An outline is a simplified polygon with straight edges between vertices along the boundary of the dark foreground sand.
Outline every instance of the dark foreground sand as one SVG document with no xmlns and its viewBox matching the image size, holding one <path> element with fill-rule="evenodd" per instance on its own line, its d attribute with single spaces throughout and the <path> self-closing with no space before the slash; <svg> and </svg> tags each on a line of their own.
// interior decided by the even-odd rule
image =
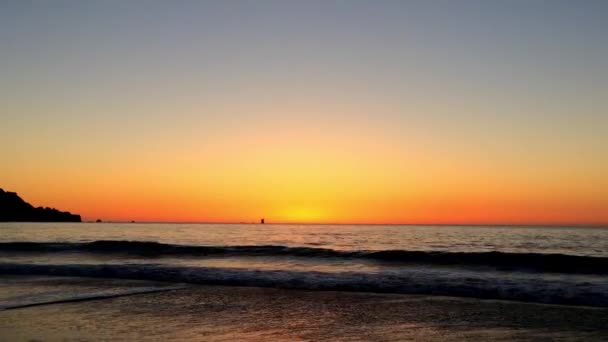
<svg viewBox="0 0 608 342">
<path fill-rule="evenodd" d="M 608 309 L 556 306 L 455 298 L 403 295 L 335 292 L 320 292 L 239 287 L 197 286 L 121 280 L 48 277 L 15 277 L 1 276 L 0 281 L 0 341 L 61 340 L 183 340 L 226 341 L 310 341 L 330 340 L 334 341 L 455 340 L 495 341 L 500 340 L 578 340 L 583 341 L 608 340 Z M 75 298 L 81 301 L 64 302 Z"/>
</svg>

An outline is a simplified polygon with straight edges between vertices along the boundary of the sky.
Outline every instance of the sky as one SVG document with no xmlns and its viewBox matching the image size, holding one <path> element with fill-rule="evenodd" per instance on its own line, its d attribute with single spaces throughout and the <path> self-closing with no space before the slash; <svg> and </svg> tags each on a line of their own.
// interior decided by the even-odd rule
<svg viewBox="0 0 608 342">
<path fill-rule="evenodd" d="M 265 216 L 267 222 L 522 224 L 608 224 L 608 1 L 438 1 L 347 0 L 305 1 L 25 1 L 0 1 L 0 187 L 17 193 L 34 205 L 51 206 L 81 214 L 85 220 L 249 222 Z"/>
</svg>

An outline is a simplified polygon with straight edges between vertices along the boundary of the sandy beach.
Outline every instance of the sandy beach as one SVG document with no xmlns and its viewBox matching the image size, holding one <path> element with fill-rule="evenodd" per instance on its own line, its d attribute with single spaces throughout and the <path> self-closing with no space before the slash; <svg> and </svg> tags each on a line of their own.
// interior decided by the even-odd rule
<svg viewBox="0 0 608 342">
<path fill-rule="evenodd" d="M 0 337 L 5 341 L 104 340 L 144 340 L 267 341 L 303 341 L 322 340 L 345 341 L 445 340 L 547 340 L 584 341 L 608 339 L 608 309 L 582 307 L 529 304 L 514 302 L 409 295 L 289 290 L 247 287 L 204 286 L 143 281 L 65 277 L 27 277 L 3 276 L 0 282 L 0 299 L 4 308 L 0 313 Z"/>
</svg>

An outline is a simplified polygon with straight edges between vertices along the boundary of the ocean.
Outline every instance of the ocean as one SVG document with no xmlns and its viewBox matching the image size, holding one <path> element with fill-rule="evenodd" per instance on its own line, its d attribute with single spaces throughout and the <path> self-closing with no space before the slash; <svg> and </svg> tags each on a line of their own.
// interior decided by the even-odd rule
<svg viewBox="0 0 608 342">
<path fill-rule="evenodd" d="M 211 285 L 264 287 L 318 291 L 329 290 L 361 292 L 417 294 L 507 300 L 536 303 L 608 307 L 608 228 L 592 227 L 444 226 L 368 225 L 197 224 L 106 223 L 0 223 L 0 274 L 68 276 L 164 281 Z"/>
</svg>

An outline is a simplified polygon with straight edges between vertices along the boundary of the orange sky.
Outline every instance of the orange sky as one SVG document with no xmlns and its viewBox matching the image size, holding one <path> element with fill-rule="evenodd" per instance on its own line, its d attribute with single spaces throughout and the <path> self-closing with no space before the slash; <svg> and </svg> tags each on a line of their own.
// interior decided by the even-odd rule
<svg viewBox="0 0 608 342">
<path fill-rule="evenodd" d="M 296 129 L 288 125 L 269 129 L 273 134 L 255 130 L 228 129 L 207 144 L 197 143 L 198 136 L 190 136 L 192 147 L 177 149 L 173 146 L 159 146 L 154 149 L 124 145 L 104 154 L 75 150 L 67 155 L 51 154 L 47 162 L 42 152 L 22 161 L 22 167 L 9 168 L 4 187 L 17 192 L 35 205 L 52 206 L 82 214 L 85 220 L 141 221 L 254 222 L 263 216 L 269 222 L 348 223 L 399 223 L 552 224 L 605 224 L 608 220 L 608 184 L 605 178 L 582 164 L 563 164 L 561 154 L 553 157 L 541 155 L 543 161 L 535 161 L 529 150 L 523 155 L 513 152 L 498 160 L 481 154 L 469 145 L 445 147 L 436 152 L 431 145 L 404 146 L 386 136 L 375 136 L 359 126 L 340 128 L 344 133 L 339 135 L 331 123 L 325 122 L 328 133 L 315 132 L 304 125 Z M 514 164 L 511 158 L 530 158 L 527 163 Z M 44 169 L 37 168 L 44 162 Z"/>
</svg>

